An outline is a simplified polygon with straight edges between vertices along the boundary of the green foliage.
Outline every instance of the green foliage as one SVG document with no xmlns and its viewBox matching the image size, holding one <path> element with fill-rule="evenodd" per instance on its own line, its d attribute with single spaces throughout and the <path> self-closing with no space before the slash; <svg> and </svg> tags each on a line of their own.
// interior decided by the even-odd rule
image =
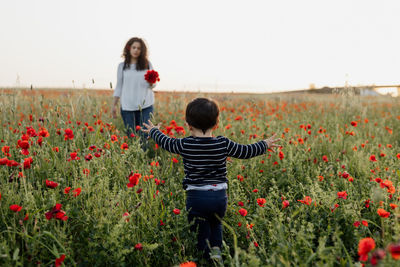
<svg viewBox="0 0 400 267">
<path fill-rule="evenodd" d="M 2 152 L 0 159 L 5 157 L 23 164 L 25 158 L 32 157 L 33 161 L 29 169 L 0 165 L 0 266 L 52 265 L 62 254 L 66 255 L 64 265 L 72 266 L 175 266 L 188 261 L 198 261 L 195 233 L 190 232 L 185 209 L 185 193 L 181 185 L 184 175 L 181 157 L 156 148 L 152 141 L 149 153 L 142 152 L 138 136 L 131 139 L 125 137 L 122 120 L 110 118 L 111 96 L 77 93 L 55 98 L 50 95 L 25 96 L 20 92 L 13 95 L 2 95 L 0 102 L 0 147 L 10 146 L 9 156 Z M 377 248 L 386 249 L 387 245 L 398 241 L 400 237 L 398 208 L 392 210 L 389 204 L 399 204 L 398 198 L 400 151 L 400 104 L 391 98 L 368 98 L 341 96 L 304 98 L 287 96 L 201 95 L 217 99 L 221 110 L 220 123 L 214 135 L 224 135 L 239 143 L 251 143 L 277 132 L 281 137 L 283 157 L 270 151 L 262 156 L 247 160 L 229 159 L 227 163 L 229 183 L 229 201 L 226 215 L 223 219 L 224 229 L 223 257 L 225 266 L 358 266 L 358 241 L 369 236 L 375 240 Z M 155 122 L 162 122 L 165 127 L 173 120 L 180 126 L 184 126 L 184 109 L 187 101 L 195 96 L 157 94 Z M 17 144 L 30 125 L 38 135 L 29 137 L 29 155 L 23 155 Z M 69 220 L 46 219 L 45 213 L 60 203 Z M 378 178 L 391 181 L 396 191 L 391 194 L 374 180 Z M 130 172 L 142 174 L 137 186 L 127 187 Z M 381 265 L 394 266 L 395 262 L 388 251 Z M 376 213 L 379 207 L 391 212 L 390 218 L 382 218 Z M 67 127 L 73 130 L 74 139 L 64 141 L 64 131 Z M 50 133 L 38 145 L 39 133 L 43 127 Z M 57 182 L 59 186 L 53 189 L 46 187 L 46 180 Z M 24 207 L 18 213 L 9 208 L 13 203 Z M 257 204 L 257 198 L 264 198 L 268 201 L 262 208 Z M 309 205 L 300 203 L 307 195 L 313 200 Z M 369 226 L 353 226 L 356 221 L 367 221 Z M 347 191 L 347 199 L 338 198 L 337 192 Z M 237 212 L 244 207 L 249 213 L 244 217 Z M 353 180 L 342 178 L 343 171 L 347 171 Z M 70 160 L 73 152 L 77 153 L 79 160 Z M 81 193 L 75 197 L 73 190 L 81 188 Z M 372 154 L 376 155 L 376 163 L 368 159 Z M 283 209 L 283 198 L 291 204 Z M 127 150 L 120 148 L 123 143 L 129 144 Z M 89 153 L 94 157 L 90 160 L 84 160 Z M 176 208 L 182 212 L 177 215 L 172 212 Z M 356 121 L 358 126 L 351 126 L 351 121 Z M 172 163 L 174 156 L 180 163 Z M 69 194 L 63 191 L 71 186 Z M 370 208 L 364 205 L 370 199 Z M 182 137 L 173 130 L 175 137 Z M 140 243 L 141 249 L 134 248 Z"/>
</svg>

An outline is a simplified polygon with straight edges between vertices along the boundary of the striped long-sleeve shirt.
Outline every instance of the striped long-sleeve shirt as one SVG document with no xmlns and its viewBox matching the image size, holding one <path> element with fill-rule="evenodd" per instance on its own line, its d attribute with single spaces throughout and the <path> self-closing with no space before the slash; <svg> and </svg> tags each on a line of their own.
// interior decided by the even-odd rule
<svg viewBox="0 0 400 267">
<path fill-rule="evenodd" d="M 149 134 L 158 145 L 169 152 L 181 155 L 183 159 L 185 177 L 183 181 L 183 186 L 185 190 L 188 185 L 200 186 L 227 183 L 227 172 L 226 163 L 227 157 L 232 157 L 242 159 L 248 159 L 265 153 L 267 149 L 267 144 L 263 141 L 247 145 L 238 144 L 227 138 L 222 136 L 214 137 L 195 137 L 191 136 L 184 138 L 172 138 L 164 134 L 158 128 L 152 128 Z"/>
</svg>

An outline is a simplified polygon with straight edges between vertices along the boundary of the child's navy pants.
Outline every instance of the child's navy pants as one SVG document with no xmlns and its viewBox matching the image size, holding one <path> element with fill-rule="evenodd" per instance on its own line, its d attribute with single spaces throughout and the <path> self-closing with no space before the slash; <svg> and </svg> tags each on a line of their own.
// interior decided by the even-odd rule
<svg viewBox="0 0 400 267">
<path fill-rule="evenodd" d="M 224 217 L 227 207 L 227 197 L 226 190 L 210 191 L 190 190 L 186 192 L 186 208 L 188 211 L 188 220 L 190 224 L 194 220 L 194 224 L 191 228 L 192 232 L 198 230 L 198 240 L 197 247 L 207 255 L 210 251 L 206 240 L 210 243 L 210 247 L 216 246 L 220 248 L 222 247 L 222 223 L 214 214 L 218 215 L 221 219 Z"/>
</svg>

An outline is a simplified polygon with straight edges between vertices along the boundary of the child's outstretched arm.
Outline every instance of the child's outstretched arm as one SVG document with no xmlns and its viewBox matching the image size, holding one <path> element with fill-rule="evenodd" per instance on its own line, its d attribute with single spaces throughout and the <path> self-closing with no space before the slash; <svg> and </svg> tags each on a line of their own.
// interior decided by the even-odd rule
<svg viewBox="0 0 400 267">
<path fill-rule="evenodd" d="M 142 131 L 149 134 L 150 137 L 160 146 L 164 149 L 172 153 L 178 154 L 182 154 L 181 153 L 183 149 L 182 144 L 182 139 L 173 138 L 169 137 L 163 133 L 159 130 L 160 124 L 156 125 L 156 126 L 149 120 L 148 119 L 148 124 L 144 123 L 143 124 L 144 128 L 142 128 Z"/>
<path fill-rule="evenodd" d="M 281 140 L 279 138 L 275 139 L 276 134 L 273 135 L 273 136 L 267 139 L 258 142 L 253 144 L 245 145 L 239 144 L 234 142 L 227 138 L 228 142 L 227 147 L 228 156 L 230 156 L 241 159 L 246 159 L 261 155 L 265 153 L 267 149 L 270 149 L 274 151 L 273 149 L 274 147 L 278 147 L 280 145 L 274 144 L 279 141 Z"/>
</svg>

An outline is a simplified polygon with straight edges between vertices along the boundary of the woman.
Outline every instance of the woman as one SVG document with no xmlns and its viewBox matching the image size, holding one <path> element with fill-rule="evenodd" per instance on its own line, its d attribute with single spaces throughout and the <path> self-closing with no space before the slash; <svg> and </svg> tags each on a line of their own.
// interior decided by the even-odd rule
<svg viewBox="0 0 400 267">
<path fill-rule="evenodd" d="M 127 133 L 128 137 L 134 137 L 133 131 L 139 126 L 141 127 L 143 122 L 147 122 L 150 118 L 150 115 L 153 111 L 154 97 L 154 93 L 152 90 L 155 86 L 155 84 L 152 85 L 146 81 L 144 77 L 147 71 L 153 69 L 153 68 L 147 57 L 147 46 L 141 38 L 133 37 L 126 44 L 123 53 L 124 62 L 121 62 L 118 66 L 116 87 L 114 93 L 114 100 L 112 110 L 112 114 L 114 118 L 116 117 L 118 100 L 120 100 L 121 114 Z M 147 134 L 141 133 L 142 148 L 146 151 L 146 146 Z"/>
</svg>

